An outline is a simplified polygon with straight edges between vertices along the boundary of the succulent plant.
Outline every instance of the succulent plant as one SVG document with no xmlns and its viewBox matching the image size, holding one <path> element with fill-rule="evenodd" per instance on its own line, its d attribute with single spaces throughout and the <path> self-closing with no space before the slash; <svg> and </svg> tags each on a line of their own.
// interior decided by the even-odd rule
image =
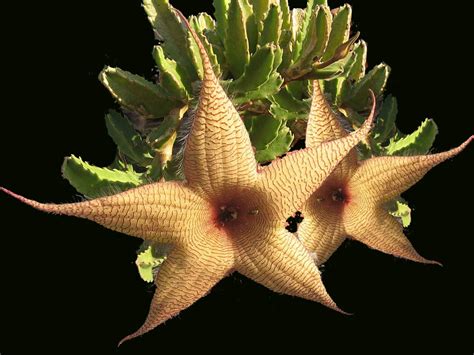
<svg viewBox="0 0 474 355">
<path fill-rule="evenodd" d="M 0 192 L 42 211 L 90 219 L 108 228 L 145 240 L 137 252 L 136 264 L 141 279 L 157 285 L 148 315 L 141 328 L 122 339 L 119 344 L 146 333 L 179 313 L 207 294 L 221 279 L 237 272 L 273 291 L 315 301 L 343 313 L 327 292 L 318 269 L 348 237 L 384 253 L 419 262 L 439 264 L 418 254 L 402 231 L 411 221 L 410 207 L 399 195 L 419 180 L 432 167 L 462 151 L 474 138 L 444 153 L 428 154 L 438 129 L 432 120 L 425 120 L 413 134 L 403 134 L 396 128 L 397 100 L 384 93 L 390 68 L 383 63 L 367 71 L 367 47 L 357 33 L 350 35 L 351 8 L 347 5 L 332 11 L 325 4 L 309 1 L 307 9 L 284 11 L 286 2 L 238 0 L 215 1 L 217 23 L 206 13 L 187 19 L 165 1 L 145 1 L 145 8 L 157 32 L 159 44 L 152 50 L 159 74 L 151 81 L 117 68 L 105 68 L 99 78 L 119 104 L 105 116 L 107 130 L 118 148 L 116 159 L 107 167 L 96 167 L 75 156 L 66 157 L 63 167 L 64 176 L 86 199 L 80 202 L 59 204 L 36 202 L 0 186 Z M 296 229 L 285 228 L 285 220 L 293 213 L 292 224 L 299 224 Z M 301 147 L 304 138 L 307 149 L 289 152 Z M 375 129 L 369 134 L 376 115 L 378 119 Z M 284 32 L 285 17 L 291 31 Z"/>
<path fill-rule="evenodd" d="M 245 124 L 218 79 L 204 45 L 185 17 L 179 11 L 175 10 L 198 47 L 203 69 L 203 76 L 198 101 L 182 154 L 184 181 L 158 181 L 124 191 L 75 203 L 58 204 L 36 202 L 0 186 L 0 191 L 40 211 L 89 219 L 110 229 L 141 238 L 152 246 L 139 255 L 149 262 L 138 260 L 140 267 L 149 269 L 158 263 L 153 247 L 172 246 L 153 281 L 157 285 L 147 318 L 140 328 L 122 339 L 119 344 L 144 334 L 176 315 L 207 294 L 216 283 L 236 271 L 274 291 L 322 303 L 332 309 L 344 313 L 329 296 L 323 284 L 319 271 L 306 247 L 285 228 L 286 218 L 299 208 L 336 168 L 361 140 L 367 138 L 374 121 L 376 100 L 372 91 L 372 107 L 368 118 L 360 128 L 342 137 L 314 147 L 291 153 L 268 166 L 259 166 Z"/>
<path fill-rule="evenodd" d="M 424 154 L 429 151 L 437 133 L 437 127 L 433 120 L 426 119 L 416 131 L 407 135 L 396 128 L 397 99 L 384 93 L 391 68 L 383 62 L 367 71 L 367 46 L 357 33 L 351 33 L 352 8 L 348 4 L 331 10 L 325 0 L 309 0 L 305 9 L 289 9 L 288 0 L 214 0 L 214 17 L 206 13 L 190 16 L 189 21 L 205 46 L 215 71 L 244 121 L 254 147 L 257 161 L 263 164 L 285 154 L 299 141 L 303 139 L 310 105 L 311 80 L 319 79 L 324 91 L 334 108 L 340 113 L 346 127 L 352 129 L 360 126 L 368 112 L 370 89 L 375 93 L 379 104 L 377 123 L 372 135 L 360 146 L 359 155 L 363 159 L 375 156 Z M 85 197 L 97 197 L 162 179 L 169 180 L 182 179 L 179 160 L 182 140 L 177 139 L 183 129 L 182 125 L 195 107 L 199 84 L 203 71 L 197 47 L 167 0 L 143 0 L 143 5 L 158 42 L 152 53 L 158 72 L 157 82 L 151 82 L 142 77 L 119 68 L 107 67 L 100 73 L 99 79 L 116 100 L 118 107 L 107 114 L 105 120 L 108 132 L 117 146 L 117 158 L 107 167 L 96 167 L 73 155 L 64 160 L 63 175 Z M 166 255 L 157 244 L 141 251 L 136 262 L 144 280 L 150 281 L 150 267 L 157 267 Z M 400 218 L 405 227 L 411 223 L 409 203 L 399 197 L 390 206 L 392 215 Z"/>
</svg>

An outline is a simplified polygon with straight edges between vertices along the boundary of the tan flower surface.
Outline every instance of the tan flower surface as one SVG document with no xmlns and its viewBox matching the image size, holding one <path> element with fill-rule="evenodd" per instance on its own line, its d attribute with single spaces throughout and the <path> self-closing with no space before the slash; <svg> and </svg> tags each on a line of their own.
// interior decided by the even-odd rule
<svg viewBox="0 0 474 355">
<path fill-rule="evenodd" d="M 297 210 L 332 171 L 346 154 L 369 132 L 371 119 L 358 131 L 343 138 L 290 154 L 262 170 L 257 166 L 250 140 L 242 120 L 224 91 L 214 73 L 208 57 L 196 34 L 191 32 L 199 46 L 204 68 L 204 75 L 198 104 L 184 151 L 183 166 L 186 180 L 182 182 L 159 182 L 132 189 L 122 193 L 77 203 L 61 204 L 43 204 L 20 196 L 4 188 L 0 190 L 41 211 L 90 219 L 110 229 L 153 242 L 171 244 L 173 248 L 155 278 L 156 289 L 147 318 L 138 330 L 124 338 L 122 342 L 143 334 L 174 316 L 208 293 L 214 285 L 231 272 L 237 271 L 274 291 L 319 302 L 334 309 L 339 310 L 326 291 L 315 263 L 300 241 L 285 229 L 286 218 Z"/>
<path fill-rule="evenodd" d="M 402 225 L 387 211 L 386 204 L 408 189 L 422 178 L 431 168 L 461 152 L 473 138 L 473 135 L 468 140 L 458 147 L 443 153 L 417 156 L 392 156 L 376 157 L 358 162 L 357 152 L 354 148 L 341 162 L 327 179 L 310 198 L 303 209 L 304 219 L 298 229 L 298 236 L 309 251 L 313 252 L 318 265 L 323 264 L 348 237 L 359 241 L 374 249 L 399 257 L 423 263 L 438 263 L 427 259 L 418 254 L 404 234 Z M 316 147 L 325 142 L 344 137 L 348 135 L 326 99 L 318 82 L 314 81 L 313 96 L 306 134 L 306 146 Z"/>
</svg>

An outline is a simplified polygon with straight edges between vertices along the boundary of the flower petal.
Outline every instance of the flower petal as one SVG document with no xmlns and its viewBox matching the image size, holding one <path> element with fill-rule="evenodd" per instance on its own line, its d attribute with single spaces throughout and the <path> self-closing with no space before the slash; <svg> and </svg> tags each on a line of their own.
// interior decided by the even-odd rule
<svg viewBox="0 0 474 355">
<path fill-rule="evenodd" d="M 135 332 L 122 339 L 119 344 L 144 334 L 169 319 L 175 316 L 181 311 L 187 308 L 209 292 L 211 288 L 231 271 L 234 261 L 232 249 L 215 239 L 201 237 L 199 242 L 185 248 L 177 247 L 170 254 L 160 268 L 155 280 L 157 287 L 151 304 L 149 313 L 143 325 Z"/>
<path fill-rule="evenodd" d="M 321 303 L 330 308 L 342 312 L 327 293 L 322 281 L 320 273 L 310 255 L 299 240 L 292 234 L 281 228 L 281 230 L 264 236 L 260 235 L 257 239 L 254 235 L 247 235 L 241 236 L 240 251 L 237 257 L 236 270 L 245 276 L 261 284 L 274 291 L 303 298 Z"/>
<path fill-rule="evenodd" d="M 313 253 L 313 257 L 317 265 L 320 265 L 327 261 L 329 258 L 345 240 L 347 235 L 344 228 L 341 214 L 337 212 L 327 211 L 322 208 L 316 209 L 312 206 L 318 203 L 312 197 L 303 209 L 304 213 L 304 219 L 298 227 L 298 237 L 306 248 Z"/>
<path fill-rule="evenodd" d="M 241 118 L 216 77 L 206 51 L 199 38 L 190 26 L 190 31 L 199 47 L 201 58 L 203 62 L 204 74 L 200 93 L 198 106 L 194 114 L 191 131 L 187 139 L 184 155 L 184 173 L 190 187 L 204 192 L 212 197 L 219 195 L 222 191 L 231 186 L 239 185 L 240 187 L 251 186 L 256 178 L 257 174 L 257 166 L 249 136 Z M 181 15 L 182 21 L 188 26 L 187 20 Z"/>
<path fill-rule="evenodd" d="M 408 239 L 403 233 L 403 227 L 396 219 L 385 211 L 381 210 L 376 211 L 372 210 L 365 210 L 359 209 L 356 216 L 348 216 L 348 223 L 345 224 L 348 234 L 354 239 L 378 251 L 417 262 L 429 264 L 439 264 L 438 262 L 429 260 L 424 258 L 417 253 Z"/>
<path fill-rule="evenodd" d="M 312 101 L 311 108 L 309 113 L 305 141 L 306 147 L 316 147 L 322 143 L 347 136 L 348 132 L 343 127 L 337 115 L 331 106 L 322 90 L 318 80 L 313 80 L 313 86 Z M 336 168 L 333 174 L 336 174 L 342 178 L 349 176 L 357 164 L 357 151 L 353 148 Z"/>
<path fill-rule="evenodd" d="M 421 179 L 432 168 L 450 158 L 455 156 L 468 146 L 474 136 L 472 136 L 458 147 L 445 152 L 431 155 L 409 156 L 377 157 L 363 161 L 350 181 L 350 189 L 354 191 L 354 195 L 371 200 L 379 202 L 387 202 L 396 197 L 408 189 Z"/>
<path fill-rule="evenodd" d="M 304 203 L 320 186 L 352 148 L 356 146 L 370 131 L 374 116 L 375 110 L 375 97 L 373 97 L 372 111 L 363 126 L 359 129 L 342 138 L 323 143 L 317 146 L 290 153 L 283 158 L 262 169 L 257 185 L 262 191 L 266 191 L 273 200 L 271 206 L 274 206 L 273 213 L 280 219 L 285 219 L 290 215 L 302 207 Z"/>
<path fill-rule="evenodd" d="M 185 187 L 181 183 L 167 182 L 165 183 L 155 183 L 128 190 L 118 194 L 76 203 L 56 204 L 49 203 L 45 204 L 34 201 L 18 195 L 0 186 L 0 190 L 41 211 L 78 217 L 91 220 L 113 230 L 130 235 L 155 242 L 184 244 L 189 243 L 189 238 L 197 228 L 203 227 L 209 212 L 206 201 Z"/>
<path fill-rule="evenodd" d="M 348 133 L 342 126 L 332 108 L 327 100 L 325 95 L 322 91 L 318 79 L 313 82 L 313 88 L 311 108 L 308 117 L 308 122 L 306 134 L 306 147 L 316 146 L 324 142 L 340 138 L 346 136 Z"/>
</svg>

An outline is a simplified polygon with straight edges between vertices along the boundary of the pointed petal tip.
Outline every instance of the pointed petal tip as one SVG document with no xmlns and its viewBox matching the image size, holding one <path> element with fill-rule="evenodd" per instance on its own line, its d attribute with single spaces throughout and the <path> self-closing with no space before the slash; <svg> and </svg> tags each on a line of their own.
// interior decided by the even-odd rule
<svg viewBox="0 0 474 355">
<path fill-rule="evenodd" d="M 35 208 L 38 208 L 39 203 L 35 201 L 28 199 L 20 195 L 15 193 L 10 190 L 0 186 L 0 191 L 1 191 L 10 196 L 20 201 L 21 202 L 31 206 Z"/>
<path fill-rule="evenodd" d="M 435 260 L 433 260 L 425 258 L 419 254 L 412 248 L 410 249 L 408 253 L 406 253 L 394 254 L 395 257 L 403 259 L 422 264 L 430 265 L 434 265 L 438 266 L 443 267 L 442 263 Z"/>
<path fill-rule="evenodd" d="M 198 47 L 202 62 L 204 70 L 204 81 L 211 81 L 215 80 L 215 76 L 214 71 L 209 58 L 208 54 L 197 33 L 191 26 L 187 18 L 183 14 L 182 12 L 175 8 L 173 9 L 185 26 L 193 38 L 196 43 Z"/>
<path fill-rule="evenodd" d="M 27 198 L 13 192 L 3 187 L 0 187 L 0 191 L 1 191 L 21 202 L 38 210 L 46 212 L 55 213 L 61 213 L 60 209 L 54 206 L 57 206 L 53 204 L 44 204 Z"/>
<path fill-rule="evenodd" d="M 343 310 L 337 306 L 335 306 L 334 310 L 341 314 L 345 316 L 353 316 L 354 314 L 355 313 L 347 312 Z"/>
<path fill-rule="evenodd" d="M 330 296 L 326 295 L 326 297 L 322 300 L 317 300 L 322 304 L 327 307 L 335 311 L 344 315 L 352 315 L 352 313 L 349 313 L 343 310 L 334 302 Z"/>
<path fill-rule="evenodd" d="M 474 138 L 474 135 L 471 135 L 468 139 L 458 146 L 447 151 L 435 154 L 427 155 L 428 159 L 433 159 L 434 164 L 433 166 L 456 156 L 464 150 L 471 142 Z"/>
<path fill-rule="evenodd" d="M 67 215 L 81 217 L 84 211 L 82 207 L 87 203 L 66 203 L 62 204 L 48 203 L 42 203 L 25 197 L 15 193 L 3 187 L 0 187 L 0 191 L 1 191 L 21 202 L 40 211 L 48 213 L 63 215 Z"/>
<path fill-rule="evenodd" d="M 474 140 L 474 134 L 472 135 L 467 139 L 465 143 L 462 144 L 465 144 L 466 146 L 471 143 L 472 140 Z"/>
<path fill-rule="evenodd" d="M 454 151 L 459 152 L 463 150 L 470 144 L 473 139 L 474 141 L 474 135 L 471 135 L 462 143 L 458 146 L 450 150 L 451 152 Z"/>
<path fill-rule="evenodd" d="M 372 104 L 370 113 L 366 120 L 365 124 L 364 122 L 365 130 L 367 131 L 367 135 L 370 131 L 374 123 L 375 117 L 376 107 L 377 101 L 376 97 L 374 93 L 370 88 L 369 91 L 371 98 Z"/>
<path fill-rule="evenodd" d="M 455 152 L 455 154 L 462 151 L 463 150 L 470 144 L 473 139 L 474 141 L 474 135 L 471 135 L 470 137 L 457 147 L 452 149 L 451 152 Z"/>
<path fill-rule="evenodd" d="M 436 260 L 429 259 L 422 256 L 417 252 L 413 249 L 412 251 L 412 255 L 405 257 L 406 259 L 419 263 L 427 265 L 435 265 L 441 267 L 443 267 L 443 264 L 440 262 Z M 402 258 L 404 257 L 402 256 L 401 256 Z"/>
<path fill-rule="evenodd" d="M 128 335 L 123 338 L 118 342 L 117 347 L 118 348 L 124 343 L 134 338 L 133 334 L 129 334 L 131 335 Z"/>
<path fill-rule="evenodd" d="M 435 260 L 432 260 L 421 257 L 421 259 L 419 260 L 415 260 L 418 262 L 429 265 L 433 265 L 441 267 L 444 267 L 442 263 Z"/>
<path fill-rule="evenodd" d="M 207 53 L 202 44 L 197 34 L 191 26 L 188 20 L 181 11 L 175 8 L 173 8 L 174 11 L 180 19 L 186 28 L 190 33 L 198 46 L 200 53 L 203 58 L 207 57 Z"/>
<path fill-rule="evenodd" d="M 369 91 L 371 98 L 372 103 L 370 112 L 367 118 L 359 129 L 351 133 L 362 139 L 365 139 L 373 128 L 376 114 L 376 110 L 377 100 L 375 95 L 373 91 L 369 89 Z"/>
<path fill-rule="evenodd" d="M 129 341 L 140 336 L 141 336 L 147 332 L 143 330 L 143 327 L 140 327 L 139 329 L 132 333 L 124 337 L 118 342 L 117 347 L 119 347 L 124 343 Z"/>
<path fill-rule="evenodd" d="M 343 315 L 348 316 L 352 316 L 353 314 L 354 313 L 347 312 L 342 309 L 331 299 L 329 302 L 327 301 L 322 304 L 333 310 Z"/>
<path fill-rule="evenodd" d="M 1 191 L 9 195 L 11 195 L 14 193 L 9 190 L 5 188 L 0 186 L 0 191 Z"/>
</svg>

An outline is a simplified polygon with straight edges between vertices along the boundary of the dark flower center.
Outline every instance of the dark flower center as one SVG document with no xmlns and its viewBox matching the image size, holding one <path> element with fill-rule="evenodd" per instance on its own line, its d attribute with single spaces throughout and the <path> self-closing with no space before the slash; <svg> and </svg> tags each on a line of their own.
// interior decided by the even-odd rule
<svg viewBox="0 0 474 355">
<path fill-rule="evenodd" d="M 334 209 L 338 211 L 343 208 L 351 202 L 351 196 L 346 184 L 343 182 L 332 182 L 323 185 L 315 194 L 315 198 L 316 208 L 323 208 Z"/>
<path fill-rule="evenodd" d="M 342 188 L 338 188 L 338 189 L 332 192 L 331 196 L 333 201 L 338 202 L 343 202 L 346 200 L 346 196 L 345 196 L 343 191 Z"/>
<path fill-rule="evenodd" d="M 238 217 L 238 209 L 237 207 L 229 206 L 221 206 L 219 209 L 218 219 L 221 225 L 225 225 L 226 223 L 237 219 Z"/>
<path fill-rule="evenodd" d="M 247 233 L 249 229 L 255 228 L 260 220 L 265 216 L 265 212 L 263 204 L 265 197 L 258 192 L 252 191 L 246 190 L 235 190 L 230 191 L 221 198 L 211 201 L 212 207 L 212 217 L 213 225 L 222 233 L 235 238 L 242 234 Z"/>
</svg>

